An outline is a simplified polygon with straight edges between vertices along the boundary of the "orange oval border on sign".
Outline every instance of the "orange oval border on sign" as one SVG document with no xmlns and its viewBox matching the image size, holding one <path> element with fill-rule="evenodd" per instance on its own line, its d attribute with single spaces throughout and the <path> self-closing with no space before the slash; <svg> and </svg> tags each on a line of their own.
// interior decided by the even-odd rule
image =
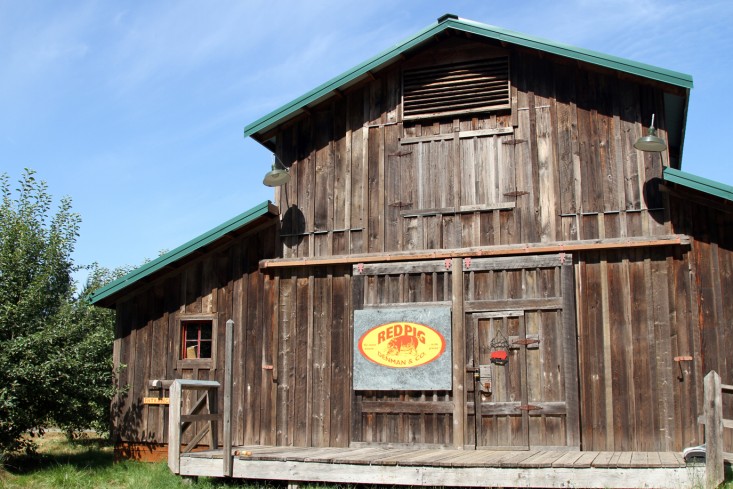
<svg viewBox="0 0 733 489">
<path fill-rule="evenodd" d="M 361 336 L 358 343 L 359 350 L 362 356 L 379 365 L 392 368 L 412 368 L 427 364 L 439 358 L 445 352 L 446 342 L 442 334 L 429 326 L 423 324 L 401 321 L 382 324 L 374 327 Z"/>
</svg>

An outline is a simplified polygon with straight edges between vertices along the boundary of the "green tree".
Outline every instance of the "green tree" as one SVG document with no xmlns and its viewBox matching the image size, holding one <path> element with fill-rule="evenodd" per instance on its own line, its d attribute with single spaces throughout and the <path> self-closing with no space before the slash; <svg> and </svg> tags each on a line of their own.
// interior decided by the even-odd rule
<svg viewBox="0 0 733 489">
<path fill-rule="evenodd" d="M 76 269 L 71 257 L 78 235 L 80 216 L 72 211 L 70 198 L 62 198 L 55 213 L 51 214 L 52 200 L 45 183 L 36 179 L 33 171 L 26 169 L 13 195 L 7 174 L 0 176 L 1 203 L 0 208 L 0 453 L 31 446 L 23 435 L 43 432 L 50 425 L 62 427 L 68 431 L 106 427 L 112 390 L 112 367 L 111 358 L 114 318 L 113 312 L 95 308 L 87 301 L 89 293 L 122 271 L 112 272 L 95 266 L 91 267 L 90 279 L 79 296 L 75 298 L 72 274 Z"/>
</svg>

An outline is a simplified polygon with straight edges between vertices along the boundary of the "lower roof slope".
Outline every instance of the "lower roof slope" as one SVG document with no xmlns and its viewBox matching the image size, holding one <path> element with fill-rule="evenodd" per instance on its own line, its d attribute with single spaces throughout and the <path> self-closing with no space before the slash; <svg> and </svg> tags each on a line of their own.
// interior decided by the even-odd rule
<svg viewBox="0 0 733 489">
<path fill-rule="evenodd" d="M 733 187 L 723 183 L 701 177 L 669 167 L 665 167 L 663 171 L 663 179 L 668 182 L 676 184 L 733 202 Z"/>
<path fill-rule="evenodd" d="M 140 281 L 157 273 L 167 267 L 173 266 L 177 263 L 205 247 L 214 243 L 221 238 L 237 231 L 242 231 L 260 221 L 261 218 L 278 216 L 279 211 L 271 202 L 266 201 L 225 222 L 178 247 L 135 269 L 124 276 L 109 283 L 93 292 L 90 298 L 93 304 L 105 307 L 112 307 L 116 298 L 121 293 Z"/>
</svg>

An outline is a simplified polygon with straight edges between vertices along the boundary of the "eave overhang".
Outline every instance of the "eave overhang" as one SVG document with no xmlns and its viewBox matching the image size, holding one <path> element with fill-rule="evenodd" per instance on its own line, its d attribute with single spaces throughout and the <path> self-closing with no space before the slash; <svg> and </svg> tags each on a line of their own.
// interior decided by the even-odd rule
<svg viewBox="0 0 733 489">
<path fill-rule="evenodd" d="M 682 186 L 712 196 L 732 202 L 733 202 L 733 187 L 726 184 L 701 177 L 669 167 L 665 167 L 663 171 L 663 181 Z"/>
</svg>

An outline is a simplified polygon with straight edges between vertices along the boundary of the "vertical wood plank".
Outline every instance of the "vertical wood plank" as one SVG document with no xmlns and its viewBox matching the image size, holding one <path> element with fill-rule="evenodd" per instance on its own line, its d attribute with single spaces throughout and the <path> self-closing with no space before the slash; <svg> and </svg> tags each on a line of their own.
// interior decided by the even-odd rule
<svg viewBox="0 0 733 489">
<path fill-rule="evenodd" d="M 566 437 L 568 446 L 580 446 L 580 409 L 578 388 L 578 358 L 575 296 L 573 259 L 571 255 L 565 255 L 566 263 L 560 267 L 561 281 L 561 289 L 563 305 L 562 320 L 562 335 L 564 364 L 563 369 L 567 415 L 566 425 L 567 433 Z"/>
<path fill-rule="evenodd" d="M 465 328 L 464 300 L 463 295 L 463 267 L 461 258 L 454 258 L 451 265 L 452 281 L 452 344 L 453 366 L 453 399 L 454 403 L 453 416 L 453 446 L 457 448 L 463 448 L 465 437 L 466 423 L 465 408 L 466 404 L 465 391 L 465 352 L 464 348 Z"/>
<path fill-rule="evenodd" d="M 223 390 L 224 388 L 223 411 L 223 475 L 226 477 L 232 477 L 233 460 L 232 453 L 232 428 L 231 424 L 232 410 L 232 393 L 233 379 L 232 375 L 233 355 L 233 329 L 234 321 L 230 319 L 225 323 L 224 375 Z"/>
<path fill-rule="evenodd" d="M 718 487 L 724 480 L 724 470 L 722 436 L 723 436 L 722 413 L 722 403 L 721 380 L 719 375 L 714 371 L 710 371 L 705 377 L 704 382 L 705 404 L 705 412 L 706 468 L 706 487 L 713 489 Z"/>
<path fill-rule="evenodd" d="M 655 347 L 656 356 L 655 360 L 656 378 L 652 387 L 657 391 L 657 406 L 660 440 L 658 444 L 659 449 L 665 451 L 674 451 L 674 400 L 672 386 L 674 381 L 673 370 L 673 355 L 671 341 L 671 332 L 668 283 L 667 277 L 668 265 L 663 252 L 652 252 L 651 272 L 654 327 Z"/>
<path fill-rule="evenodd" d="M 612 363 L 611 352 L 611 329 L 609 305 L 608 266 L 607 256 L 606 252 L 600 252 L 600 278 L 601 306 L 603 338 L 603 355 L 604 363 L 607 367 L 604 375 L 605 397 L 606 424 L 605 428 L 607 432 L 606 439 L 606 450 L 612 451 L 615 445 L 614 440 L 613 418 L 614 402 L 611 367 Z"/>
</svg>

